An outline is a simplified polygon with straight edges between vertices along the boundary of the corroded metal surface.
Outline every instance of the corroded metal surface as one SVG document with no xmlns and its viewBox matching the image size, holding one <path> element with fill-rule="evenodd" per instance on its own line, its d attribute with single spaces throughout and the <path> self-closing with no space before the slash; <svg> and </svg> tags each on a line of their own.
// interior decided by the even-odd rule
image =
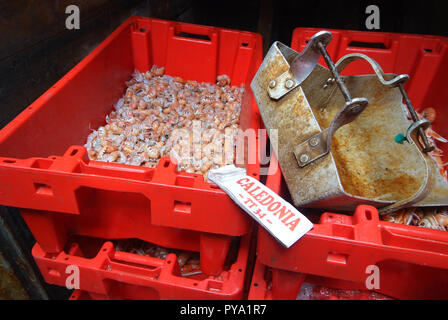
<svg viewBox="0 0 448 320">
<path fill-rule="evenodd" d="M 339 90 L 335 90 L 335 84 L 328 84 L 331 72 L 319 64 L 300 87 L 293 90 L 277 101 L 270 99 L 267 90 L 270 81 L 287 71 L 291 62 L 295 58 L 294 51 L 277 42 L 272 46 L 251 85 L 266 128 L 278 130 L 278 141 L 272 141 L 278 159 L 295 205 L 328 209 L 352 211 L 358 204 L 369 204 L 380 208 L 414 196 L 423 189 L 428 175 L 425 162 L 430 163 L 431 171 L 435 177 L 434 181 L 429 181 L 429 186 L 435 185 L 427 198 L 415 205 L 422 206 L 448 205 L 448 189 L 434 163 L 428 156 L 424 157 L 415 144 L 397 144 L 394 139 L 397 134 L 406 132 L 410 124 L 405 114 L 399 89 L 384 86 L 375 75 L 343 77 L 346 85 L 353 97 L 366 97 L 369 101 L 369 105 L 355 121 L 339 129 L 334 136 L 330 154 L 303 168 L 299 168 L 293 152 L 295 146 L 328 127 L 345 101 Z M 387 75 L 390 80 L 395 75 Z"/>
<path fill-rule="evenodd" d="M 347 193 L 357 196 L 378 200 L 393 201 L 409 197 L 417 191 L 423 179 L 422 169 L 425 165 L 416 149 L 408 144 L 397 144 L 393 139 L 399 132 L 405 132 L 409 126 L 409 122 L 406 118 L 402 108 L 400 92 L 396 89 L 386 88 L 379 82 L 375 76 L 355 77 L 346 78 L 347 86 L 354 96 L 364 96 L 371 102 L 357 120 L 343 127 L 335 133 L 333 140 L 332 153 L 335 159 L 342 185 Z M 313 89 L 318 83 L 311 80 L 303 84 L 304 90 L 310 102 L 314 113 L 322 127 L 327 128 L 345 100 L 337 90 L 325 108 L 322 108 L 318 90 Z"/>
<path fill-rule="evenodd" d="M 270 81 L 267 89 L 270 97 L 275 100 L 278 100 L 301 84 L 309 75 L 313 71 L 321 56 L 318 45 L 319 43 L 326 47 L 332 38 L 332 34 L 327 31 L 322 31 L 315 34 L 308 42 L 305 48 L 300 53 L 296 53 L 292 59 L 287 58 L 289 67 L 286 71 Z M 283 44 L 277 43 L 280 48 Z"/>
<path fill-rule="evenodd" d="M 320 159 L 304 168 L 300 168 L 292 151 L 296 145 L 305 139 L 322 130 L 314 116 L 301 87 L 299 87 L 285 96 L 279 101 L 275 101 L 270 98 L 266 89 L 270 81 L 287 70 L 290 62 L 294 57 L 294 51 L 277 42 L 276 42 L 269 51 L 251 85 L 266 128 L 278 130 L 278 141 L 270 139 L 274 150 L 277 150 L 277 155 L 281 168 L 295 205 L 301 204 L 302 200 L 313 194 L 326 196 L 325 197 L 339 196 L 339 181 L 335 164 L 331 156 Z"/>
</svg>

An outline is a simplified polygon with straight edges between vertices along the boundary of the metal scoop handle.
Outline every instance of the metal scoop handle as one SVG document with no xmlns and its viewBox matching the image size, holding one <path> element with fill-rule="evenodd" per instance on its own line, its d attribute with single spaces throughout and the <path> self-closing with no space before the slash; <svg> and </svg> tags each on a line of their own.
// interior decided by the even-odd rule
<svg viewBox="0 0 448 320">
<path fill-rule="evenodd" d="M 434 184 L 434 180 L 433 171 L 431 170 L 429 156 L 424 154 L 419 151 L 419 156 L 423 159 L 426 168 L 424 181 L 418 190 L 413 195 L 408 198 L 398 201 L 388 206 L 382 208 L 378 210 L 379 214 L 382 215 L 396 211 L 405 208 L 409 207 L 414 204 L 417 203 L 426 198 L 433 188 Z M 419 120 L 411 125 L 407 131 L 406 136 L 407 136 L 407 140 L 410 144 L 417 143 L 414 141 L 418 140 L 418 136 L 413 132 L 429 127 L 430 123 L 428 120 Z"/>
<path fill-rule="evenodd" d="M 403 85 L 409 80 L 409 76 L 406 74 L 399 75 L 390 80 L 385 80 L 383 71 L 379 64 L 376 61 L 365 55 L 360 53 L 352 53 L 354 54 L 349 54 L 340 59 L 336 64 L 336 68 L 339 73 L 350 63 L 357 60 L 362 59 L 368 62 L 378 77 L 379 81 L 386 86 L 391 87 L 398 87 L 403 97 L 409 112 L 414 122 L 418 122 L 419 120 L 418 116 L 411 102 Z M 432 151 L 436 148 L 429 142 L 423 127 L 419 127 L 417 131 L 422 141 L 422 145 L 418 142 L 421 146 L 423 152 L 427 153 Z"/>
<path fill-rule="evenodd" d="M 368 100 L 365 98 L 353 98 L 342 79 L 339 72 L 333 62 L 326 49 L 326 44 L 318 40 L 324 36 L 327 40 L 331 34 L 329 31 L 323 31 L 316 34 L 310 41 L 308 45 L 315 50 L 318 50 L 323 57 L 334 79 L 346 101 L 344 107 L 340 110 L 331 123 L 329 128 L 313 136 L 296 147 L 294 152 L 297 162 L 300 167 L 304 167 L 316 160 L 326 155 L 330 152 L 333 135 L 339 128 L 355 120 L 368 105 Z M 304 56 L 310 56 L 309 54 Z M 307 68 L 305 71 L 308 72 Z"/>
<path fill-rule="evenodd" d="M 290 68 L 275 79 L 269 82 L 268 93 L 271 99 L 278 100 L 301 84 L 311 73 L 315 68 L 321 56 L 319 44 L 325 48 L 328 45 L 332 38 L 332 34 L 327 31 L 322 31 L 315 34 L 309 41 L 304 49 L 299 53 L 296 56 L 290 64 Z"/>
</svg>

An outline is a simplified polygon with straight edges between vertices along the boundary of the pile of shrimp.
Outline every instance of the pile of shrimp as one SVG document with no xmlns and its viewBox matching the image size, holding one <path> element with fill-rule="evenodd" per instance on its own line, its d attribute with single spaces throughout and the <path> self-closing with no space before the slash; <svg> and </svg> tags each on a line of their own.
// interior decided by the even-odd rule
<svg viewBox="0 0 448 320">
<path fill-rule="evenodd" d="M 417 226 L 432 229 L 444 231 L 448 231 L 448 207 L 436 207 L 434 208 L 409 208 L 400 210 L 396 212 L 391 213 L 381 216 L 382 220 L 406 225 Z"/>
<path fill-rule="evenodd" d="M 209 170 L 235 163 L 235 151 L 244 86 L 230 86 L 230 78 L 226 75 L 217 76 L 216 84 L 202 83 L 166 75 L 163 67 L 153 66 L 150 71 L 143 73 L 135 72 L 132 79 L 126 83 L 127 89 L 124 95 L 115 105 L 115 110 L 106 116 L 106 125 L 100 127 L 89 135 L 85 145 L 90 159 L 95 160 L 155 168 L 161 157 L 169 156 L 175 159 L 179 170 L 203 175 L 208 182 L 207 174 Z"/>
<path fill-rule="evenodd" d="M 384 295 L 379 293 L 368 290 L 358 290 L 338 289 L 327 287 L 320 285 L 316 285 L 304 282 L 301 287 L 297 300 L 393 300 L 393 298 Z"/>
<path fill-rule="evenodd" d="M 429 155 L 434 159 L 437 164 L 439 168 L 440 172 L 445 179 L 448 184 L 448 170 L 445 168 L 448 166 L 448 162 L 444 163 L 442 159 L 443 153 L 441 149 L 437 147 L 437 143 L 448 143 L 448 140 L 443 137 L 433 130 L 431 125 L 426 131 L 426 134 L 428 138 L 429 143 L 433 145 L 436 148 Z M 434 108 L 425 108 L 421 114 L 417 113 L 420 119 L 426 119 L 432 123 L 436 120 L 436 112 Z"/>
<path fill-rule="evenodd" d="M 172 253 L 176 254 L 178 263 L 181 271 L 181 276 L 186 277 L 201 274 L 199 253 L 179 250 L 172 250 L 153 244 L 135 239 L 122 239 L 118 240 L 113 241 L 116 250 L 126 252 L 137 254 L 143 256 L 147 256 L 165 260 L 168 254 Z"/>
<path fill-rule="evenodd" d="M 382 220 L 407 225 L 416 226 L 439 230 L 448 231 L 448 207 L 435 207 L 433 208 L 409 208 L 381 216 Z M 436 147 L 433 152 L 429 152 L 430 156 L 434 159 L 437 164 L 442 175 L 448 184 L 448 172 L 446 169 L 448 163 L 443 163 L 442 157 L 443 155 L 443 151 L 437 147 L 437 143 L 448 143 L 448 140 L 444 138 L 437 133 L 430 126 L 426 131 L 429 143 Z M 420 119 L 426 119 L 432 123 L 436 120 L 436 112 L 434 108 L 426 108 L 421 113 L 417 113 Z"/>
</svg>

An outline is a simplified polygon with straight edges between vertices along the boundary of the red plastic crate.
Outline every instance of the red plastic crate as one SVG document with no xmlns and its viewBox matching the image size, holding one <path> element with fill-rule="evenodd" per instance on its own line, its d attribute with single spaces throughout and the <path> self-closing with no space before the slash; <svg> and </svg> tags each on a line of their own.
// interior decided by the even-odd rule
<svg viewBox="0 0 448 320">
<path fill-rule="evenodd" d="M 302 291 L 308 282 L 309 285 L 315 282 L 319 283 L 319 277 L 304 275 L 300 278 L 303 280 L 301 294 L 297 297 L 298 301 L 304 298 L 307 300 L 391 300 L 391 298 L 372 291 L 364 290 L 345 290 L 328 288 L 320 285 L 316 285 L 313 287 L 311 292 L 306 292 L 305 297 Z M 284 282 L 280 286 L 272 287 L 272 277 L 276 277 L 276 270 L 265 266 L 257 261 L 255 266 L 248 298 L 250 300 L 276 300 L 282 298 L 283 287 L 288 286 L 288 282 Z M 75 293 L 74 298 L 81 296 L 83 293 Z"/>
<path fill-rule="evenodd" d="M 204 182 L 203 176 L 175 171 L 177 167 L 166 158 L 160 160 L 158 167 L 154 169 L 88 160 L 83 146 L 91 129 L 105 124 L 105 117 L 124 93 L 126 81 L 130 79 L 134 70 L 146 71 L 153 65 L 164 66 L 167 74 L 194 80 L 214 83 L 217 75 L 227 74 L 235 85 L 245 84 L 247 89 L 243 98 L 240 124 L 242 129 L 252 128 L 256 130 L 260 127 L 261 119 L 249 85 L 262 60 L 262 41 L 260 35 L 248 32 L 137 17 L 131 17 L 57 83 L 0 131 L 0 204 L 19 208 L 40 247 L 47 252 L 57 253 L 61 251 L 69 236 L 74 234 L 108 239 L 135 238 L 167 247 L 201 252 L 201 266 L 207 274 L 219 274 L 232 236 L 241 236 L 250 232 L 251 220 L 217 185 Z M 259 177 L 258 143 L 251 143 L 246 149 L 246 158 L 256 158 L 256 162 L 247 164 L 248 175 Z M 194 35 L 206 36 L 211 40 L 196 39 Z"/>
<path fill-rule="evenodd" d="M 280 299 L 296 299 L 305 275 L 321 276 L 319 284 L 332 288 L 358 290 L 366 290 L 365 283 L 368 276 L 365 269 L 370 265 L 376 265 L 380 270 L 380 289 L 375 291 L 397 299 L 448 299 L 448 232 L 392 223 L 379 220 L 378 212 L 374 207 L 361 205 L 352 216 L 332 213 L 321 214 L 319 223 L 314 224 L 314 228 L 287 250 L 262 228 L 258 228 L 257 261 L 274 269 L 272 284 L 273 288 L 281 288 Z M 281 169 L 267 177 L 266 186 L 286 199 L 290 199 L 286 185 L 282 180 Z M 271 173 L 278 164 L 276 158 L 271 157 Z"/>
<path fill-rule="evenodd" d="M 112 242 L 108 241 L 97 247 L 86 241 L 83 245 L 76 241 L 70 241 L 67 246 L 68 250 L 55 254 L 47 253 L 37 244 L 33 247 L 32 254 L 46 282 L 64 287 L 68 275 L 66 271 L 67 267 L 74 265 L 79 268 L 80 289 L 75 291 L 70 299 L 115 300 L 169 300 L 186 299 L 191 300 L 202 299 L 225 300 L 246 298 L 244 294 L 249 283 L 247 276 L 248 272 L 248 260 L 250 253 L 250 234 L 239 238 L 241 239 L 235 261 L 230 265 L 228 269 L 215 276 L 198 275 L 189 277 L 181 277 L 176 255 L 172 253 L 167 256 L 165 260 L 126 252 L 116 251 Z M 93 250 L 94 258 L 88 258 Z"/>
</svg>

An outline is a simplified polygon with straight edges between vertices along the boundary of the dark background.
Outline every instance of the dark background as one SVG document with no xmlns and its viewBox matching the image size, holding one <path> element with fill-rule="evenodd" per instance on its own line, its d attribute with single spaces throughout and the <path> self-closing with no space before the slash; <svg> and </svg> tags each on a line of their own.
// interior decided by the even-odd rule
<svg viewBox="0 0 448 320">
<path fill-rule="evenodd" d="M 448 36 L 448 11 L 446 1 L 427 0 L 423 1 L 344 1 L 340 0 L 326 1 L 316 0 L 312 1 L 234 0 L 216 1 L 196 0 L 20 0 L 12 1 L 0 0 L 0 129 L 50 87 L 91 51 L 129 16 L 136 15 L 257 32 L 263 35 L 265 53 L 275 39 L 289 45 L 295 27 L 312 27 L 365 30 L 366 6 L 373 4 L 380 7 L 381 32 L 415 33 Z M 66 298 L 69 291 L 44 284 L 30 256 L 30 251 L 34 241 L 16 209 L 0 208 L 0 298 Z M 81 15 L 81 30 L 66 30 L 65 25 L 65 7 L 71 4 L 79 5 Z"/>
</svg>

